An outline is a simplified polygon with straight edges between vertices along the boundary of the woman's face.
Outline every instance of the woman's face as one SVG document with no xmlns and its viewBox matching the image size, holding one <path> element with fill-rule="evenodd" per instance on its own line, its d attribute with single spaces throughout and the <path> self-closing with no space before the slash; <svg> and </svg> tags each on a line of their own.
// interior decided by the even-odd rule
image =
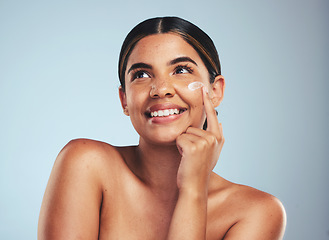
<svg viewBox="0 0 329 240">
<path fill-rule="evenodd" d="M 202 128 L 205 118 L 201 88 L 193 91 L 188 89 L 189 84 L 196 81 L 203 83 L 205 87 L 209 89 L 211 94 L 212 88 L 209 82 L 209 74 L 204 64 L 196 51 L 185 41 L 178 35 L 168 33 L 162 34 L 151 35 L 142 39 L 137 43 L 128 60 L 125 75 L 125 93 L 120 89 L 120 97 L 123 108 L 126 108 L 125 114 L 130 116 L 133 126 L 142 138 L 147 141 L 164 144 L 174 144 L 177 137 L 189 127 L 193 127 Z"/>
</svg>

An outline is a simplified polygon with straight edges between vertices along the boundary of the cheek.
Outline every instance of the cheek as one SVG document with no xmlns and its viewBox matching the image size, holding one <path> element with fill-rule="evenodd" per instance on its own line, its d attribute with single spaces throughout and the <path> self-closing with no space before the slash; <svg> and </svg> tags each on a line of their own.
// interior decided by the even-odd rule
<svg viewBox="0 0 329 240">
<path fill-rule="evenodd" d="M 138 91 L 131 89 L 130 88 L 128 92 L 127 90 L 127 105 L 129 109 L 130 114 L 131 113 L 135 110 L 138 110 L 142 105 L 145 101 L 144 91 Z"/>
<path fill-rule="evenodd" d="M 205 119 L 206 115 L 205 114 L 203 103 L 202 92 L 202 88 L 192 91 L 186 88 L 186 90 L 182 91 L 181 92 L 182 99 L 188 104 L 190 108 L 191 126 L 202 129 Z"/>
<path fill-rule="evenodd" d="M 181 88 L 179 91 L 179 94 L 183 100 L 189 104 L 191 108 L 198 108 L 203 109 L 203 108 L 202 89 L 192 90 L 188 89 L 187 86 L 185 88 Z"/>
</svg>

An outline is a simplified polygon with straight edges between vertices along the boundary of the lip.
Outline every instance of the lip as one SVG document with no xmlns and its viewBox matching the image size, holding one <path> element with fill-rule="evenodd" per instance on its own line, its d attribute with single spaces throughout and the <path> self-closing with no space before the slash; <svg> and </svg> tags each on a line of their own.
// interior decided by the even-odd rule
<svg viewBox="0 0 329 240">
<path fill-rule="evenodd" d="M 185 109 L 187 108 L 177 105 L 178 104 L 168 103 L 170 102 L 166 103 L 152 105 L 150 108 L 147 109 L 146 113 L 149 114 L 154 111 L 170 109 L 186 110 Z"/>
</svg>

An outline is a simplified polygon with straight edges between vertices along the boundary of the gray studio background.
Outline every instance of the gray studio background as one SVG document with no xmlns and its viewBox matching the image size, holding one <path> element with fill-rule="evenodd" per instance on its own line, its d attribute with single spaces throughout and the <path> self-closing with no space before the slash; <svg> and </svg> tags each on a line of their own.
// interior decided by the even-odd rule
<svg viewBox="0 0 329 240">
<path fill-rule="evenodd" d="M 328 155 L 329 89 L 328 78 L 329 2 L 324 0 L 234 1 L 194 1 L 190 0 L 140 1 L 74 1 L 0 0 L 0 195 L 0 239 L 36 239 L 38 215 L 43 195 L 51 169 L 57 154 L 70 139 L 83 137 L 100 140 L 116 145 L 137 144 L 138 137 L 126 116 L 122 113 L 118 96 L 117 60 L 122 41 L 129 30 L 139 22 L 150 17 L 168 15 L 180 16 L 193 22 L 209 34 L 218 48 L 227 85 L 224 101 L 218 109 L 226 140 L 220 159 L 215 171 L 228 180 L 252 186 L 277 196 L 283 203 L 287 211 L 288 221 L 285 240 L 329 240 L 329 172 Z"/>
</svg>

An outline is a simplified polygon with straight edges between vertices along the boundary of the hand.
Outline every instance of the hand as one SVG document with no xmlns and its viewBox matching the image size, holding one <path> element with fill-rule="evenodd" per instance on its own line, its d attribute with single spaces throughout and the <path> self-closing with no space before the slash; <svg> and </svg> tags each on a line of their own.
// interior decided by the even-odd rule
<svg viewBox="0 0 329 240">
<path fill-rule="evenodd" d="M 204 87 L 202 89 L 203 100 L 207 121 L 207 131 L 197 128 L 189 127 L 186 132 L 179 136 L 176 141 L 176 144 L 182 156 L 180 166 L 177 175 L 177 185 L 180 190 L 193 188 L 196 189 L 207 189 L 207 185 L 209 180 L 210 175 L 218 160 L 224 141 L 222 127 L 221 123 L 218 123 L 217 117 L 209 96 Z"/>
</svg>

